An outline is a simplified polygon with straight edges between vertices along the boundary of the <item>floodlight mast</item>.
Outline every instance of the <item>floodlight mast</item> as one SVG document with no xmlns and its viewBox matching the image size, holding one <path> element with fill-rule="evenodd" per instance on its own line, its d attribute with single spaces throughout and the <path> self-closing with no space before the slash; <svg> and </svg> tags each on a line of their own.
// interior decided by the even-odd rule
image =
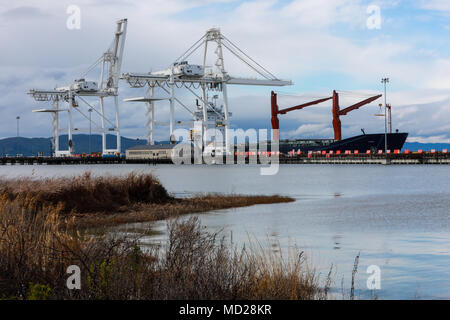
<svg viewBox="0 0 450 320">
<path fill-rule="evenodd" d="M 219 28 L 210 29 L 169 67 L 165 70 L 146 73 L 123 73 L 122 78 L 133 88 L 141 88 L 147 86 L 151 89 L 146 91 L 146 98 L 151 100 L 140 100 L 147 103 L 147 110 L 149 129 L 147 138 L 150 145 L 154 143 L 154 127 L 159 124 L 154 118 L 154 105 L 157 100 L 169 100 L 170 113 L 169 120 L 169 136 L 172 142 L 174 127 L 179 124 L 186 124 L 175 120 L 175 104 L 180 105 L 192 115 L 192 121 L 201 121 L 204 129 L 210 127 L 215 129 L 224 127 L 225 135 L 225 152 L 229 150 L 229 139 L 228 134 L 230 122 L 230 117 L 227 86 L 231 84 L 238 85 L 281 86 L 292 85 L 291 80 L 280 80 L 251 58 L 221 33 Z M 232 77 L 226 71 L 224 62 L 223 47 L 263 78 L 257 79 Z M 194 95 L 195 99 L 200 102 L 200 110 L 193 110 L 180 101 L 175 94 L 175 88 L 184 88 Z M 202 50 L 202 60 L 201 65 L 188 64 L 187 59 L 198 50 Z M 209 101 L 209 91 L 215 91 L 221 94 L 223 106 L 218 108 L 215 103 Z M 211 44 L 216 46 L 214 52 L 216 61 L 213 67 L 208 67 L 206 63 Z M 155 88 L 163 89 L 164 98 L 154 98 Z M 197 88 L 201 90 L 200 94 L 196 93 Z M 138 101 L 130 98 L 125 101 Z"/>
<path fill-rule="evenodd" d="M 118 85 L 120 77 L 123 54 L 127 29 L 127 19 L 122 19 L 116 22 L 117 26 L 112 45 L 83 75 L 83 77 L 96 67 L 101 65 L 101 71 L 99 85 L 95 82 L 82 79 L 77 80 L 68 86 L 56 88 L 52 90 L 39 90 L 31 89 L 28 93 L 37 101 L 53 102 L 53 107 L 50 109 L 43 109 L 33 110 L 33 112 L 45 112 L 52 113 L 53 137 L 54 156 L 72 156 L 74 152 L 74 148 L 72 138 L 73 129 L 72 118 L 72 111 L 75 110 L 88 120 L 91 125 L 94 124 L 96 131 L 102 133 L 102 154 L 113 154 L 120 153 L 121 149 L 118 92 Z M 63 111 L 68 113 L 68 150 L 59 150 L 59 134 L 66 131 L 59 128 L 59 113 Z M 111 96 L 114 100 L 115 122 L 111 121 L 106 117 L 105 112 L 104 99 Z M 80 109 L 78 101 L 82 102 L 90 109 L 96 112 L 100 116 L 101 122 L 100 126 L 96 123 Z M 106 143 L 106 136 L 107 132 L 116 132 L 116 149 L 108 149 Z M 100 111 L 83 98 L 87 97 L 97 97 L 100 101 Z M 68 105 L 68 109 L 59 109 L 59 101 L 65 101 Z M 111 126 L 108 130 L 106 127 L 107 123 Z"/>
</svg>

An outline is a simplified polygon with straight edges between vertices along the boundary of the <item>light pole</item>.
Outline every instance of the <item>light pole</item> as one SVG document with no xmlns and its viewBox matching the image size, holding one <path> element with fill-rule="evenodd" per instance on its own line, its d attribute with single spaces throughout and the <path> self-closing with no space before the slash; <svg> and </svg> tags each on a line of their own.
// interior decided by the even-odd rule
<svg viewBox="0 0 450 320">
<path fill-rule="evenodd" d="M 91 116 L 93 109 L 91 108 L 88 109 L 89 115 L 89 157 L 91 154 L 91 131 L 92 127 Z"/>
<path fill-rule="evenodd" d="M 17 124 L 17 140 L 16 144 L 17 142 L 16 150 L 17 154 L 20 154 L 19 145 L 19 124 L 20 116 L 16 116 Z"/>
<path fill-rule="evenodd" d="M 16 117 L 17 123 L 17 137 L 19 137 L 19 124 L 20 116 L 18 116 Z"/>
<path fill-rule="evenodd" d="M 385 148 L 386 164 L 388 159 L 387 148 L 387 106 L 386 87 L 388 82 L 389 84 L 389 78 L 382 78 L 381 82 L 384 84 L 384 102 L 385 112 L 384 116 L 385 120 Z"/>
</svg>

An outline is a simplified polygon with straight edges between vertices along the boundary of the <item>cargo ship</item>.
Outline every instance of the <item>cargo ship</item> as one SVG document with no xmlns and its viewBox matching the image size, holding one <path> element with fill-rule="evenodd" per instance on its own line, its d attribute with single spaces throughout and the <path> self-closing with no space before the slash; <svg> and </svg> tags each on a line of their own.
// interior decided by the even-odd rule
<svg viewBox="0 0 450 320">
<path fill-rule="evenodd" d="M 376 133 L 374 134 L 364 134 L 336 141 L 333 139 L 302 139 L 280 140 L 279 147 L 279 151 L 284 154 L 294 150 L 296 152 L 300 151 L 306 153 L 310 151 L 335 151 L 341 151 L 342 153 L 348 150 L 352 152 L 357 151 L 360 153 L 365 153 L 368 151 L 375 153 L 382 149 L 383 153 L 385 149 L 385 133 Z M 407 138 L 408 133 L 387 133 L 387 150 L 401 150 Z"/>
<path fill-rule="evenodd" d="M 377 115 L 387 117 L 387 133 L 378 133 L 366 134 L 362 128 L 363 134 L 343 139 L 342 140 L 341 123 L 340 116 L 344 116 L 350 112 L 379 99 L 383 95 L 375 95 L 343 109 L 339 107 L 339 94 L 334 90 L 332 96 L 312 101 L 288 108 L 280 109 L 277 102 L 277 94 L 272 91 L 271 96 L 271 112 L 272 116 L 271 121 L 273 130 L 279 130 L 279 121 L 278 116 L 296 110 L 298 110 L 330 100 L 332 100 L 332 110 L 334 135 L 334 139 L 296 139 L 280 140 L 279 145 L 279 152 L 286 154 L 292 151 L 298 152 L 321 151 L 339 151 L 343 152 L 347 151 L 363 153 L 369 151 L 372 153 L 385 150 L 385 142 L 387 139 L 387 146 L 386 150 L 401 150 L 408 136 L 408 133 L 402 132 L 392 132 L 391 109 L 390 105 L 385 105 L 386 110 L 385 114 Z"/>
</svg>

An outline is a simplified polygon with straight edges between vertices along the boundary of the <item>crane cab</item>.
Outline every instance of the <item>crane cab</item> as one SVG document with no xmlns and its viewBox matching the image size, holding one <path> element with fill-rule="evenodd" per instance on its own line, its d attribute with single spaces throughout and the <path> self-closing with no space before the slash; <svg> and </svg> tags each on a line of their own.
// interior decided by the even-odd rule
<svg viewBox="0 0 450 320">
<path fill-rule="evenodd" d="M 98 87 L 97 82 L 93 81 L 87 81 L 84 79 L 77 79 L 72 85 L 72 89 L 76 92 L 94 92 L 98 91 Z"/>
</svg>

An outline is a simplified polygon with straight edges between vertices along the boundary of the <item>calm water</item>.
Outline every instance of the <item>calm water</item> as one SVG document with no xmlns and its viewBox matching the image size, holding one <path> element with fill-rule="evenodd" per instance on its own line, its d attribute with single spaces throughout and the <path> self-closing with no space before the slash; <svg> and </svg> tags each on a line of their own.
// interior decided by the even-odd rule
<svg viewBox="0 0 450 320">
<path fill-rule="evenodd" d="M 285 204 L 264 205 L 214 212 L 200 216 L 201 222 L 212 230 L 222 230 L 225 236 L 232 236 L 234 243 L 248 242 L 249 237 L 269 246 L 277 242 L 283 249 L 296 245 L 305 251 L 310 261 L 322 274 L 326 274 L 333 263 L 334 269 L 334 290 L 340 292 L 342 278 L 346 290 L 350 285 L 351 273 L 355 256 L 361 253 L 357 281 L 358 295 L 368 297 L 366 268 L 370 265 L 378 265 L 381 270 L 381 289 L 375 293 L 382 299 L 427 299 L 450 298 L 450 168 L 446 166 L 283 165 L 276 176 L 259 176 L 259 168 L 248 166 L 197 166 L 101 165 L 81 166 L 0 166 L 0 175 L 12 177 L 17 176 L 35 176 L 72 175 L 87 171 L 97 174 L 122 174 L 132 171 L 154 173 L 171 193 L 180 196 L 209 192 L 249 194 L 279 194 L 294 197 L 297 202 Z M 153 227 L 165 231 L 166 222 L 156 222 Z M 151 238 L 152 241 L 164 241 L 164 236 Z"/>
</svg>

